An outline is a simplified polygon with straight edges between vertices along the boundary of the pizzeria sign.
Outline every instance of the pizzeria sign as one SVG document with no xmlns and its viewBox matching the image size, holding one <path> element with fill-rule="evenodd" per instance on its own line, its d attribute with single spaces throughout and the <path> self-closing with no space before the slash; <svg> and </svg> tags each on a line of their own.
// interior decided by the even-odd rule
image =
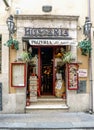
<svg viewBox="0 0 94 130">
<path fill-rule="evenodd" d="M 29 44 L 32 45 L 70 45 L 77 46 L 77 42 L 72 40 L 61 40 L 55 39 L 57 40 L 44 39 L 29 39 Z"/>
</svg>

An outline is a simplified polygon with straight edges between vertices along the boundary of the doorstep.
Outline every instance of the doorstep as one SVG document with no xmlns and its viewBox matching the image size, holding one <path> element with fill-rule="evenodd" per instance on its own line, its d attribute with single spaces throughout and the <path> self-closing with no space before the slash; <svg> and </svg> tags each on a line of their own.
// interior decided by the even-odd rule
<svg viewBox="0 0 94 130">
<path fill-rule="evenodd" d="M 62 110 L 68 112 L 69 108 L 66 104 L 66 99 L 58 98 L 57 98 L 54 96 L 40 96 L 42 97 L 38 97 L 36 102 L 29 102 L 31 103 L 27 106 L 26 107 L 25 109 L 26 113 L 31 113 L 33 109 L 34 110 Z"/>
<path fill-rule="evenodd" d="M 37 110 L 44 109 L 50 109 L 48 110 L 53 109 L 57 109 L 61 110 L 59 109 L 66 110 L 70 108 L 65 104 L 31 104 L 30 106 L 26 106 L 26 109 L 32 110 L 36 109 L 34 110 L 39 109 Z"/>
</svg>

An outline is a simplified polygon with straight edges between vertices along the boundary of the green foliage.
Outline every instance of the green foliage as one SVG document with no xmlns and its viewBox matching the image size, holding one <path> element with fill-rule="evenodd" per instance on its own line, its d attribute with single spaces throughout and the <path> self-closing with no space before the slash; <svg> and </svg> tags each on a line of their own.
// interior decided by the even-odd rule
<svg viewBox="0 0 94 130">
<path fill-rule="evenodd" d="M 92 48 L 91 49 L 91 44 L 90 40 L 84 40 L 78 43 L 78 47 L 81 48 L 82 55 L 88 56 L 86 55 L 90 53 Z"/>
<path fill-rule="evenodd" d="M 26 62 L 30 61 L 31 57 L 32 58 L 31 54 L 24 50 L 21 55 L 22 60 Z"/>
<path fill-rule="evenodd" d="M 13 39 L 14 38 L 12 38 L 8 40 L 4 45 L 8 47 L 12 47 L 10 46 L 14 45 L 14 47 L 17 51 L 19 48 L 19 42 L 18 41 Z"/>
<path fill-rule="evenodd" d="M 65 52 L 63 58 L 63 63 L 70 63 L 72 59 L 72 54 L 69 50 L 68 52 Z"/>
</svg>

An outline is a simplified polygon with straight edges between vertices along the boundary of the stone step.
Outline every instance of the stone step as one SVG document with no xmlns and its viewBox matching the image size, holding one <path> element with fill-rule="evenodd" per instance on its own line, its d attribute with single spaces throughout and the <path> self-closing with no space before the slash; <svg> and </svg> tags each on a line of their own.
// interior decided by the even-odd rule
<svg viewBox="0 0 94 130">
<path fill-rule="evenodd" d="M 50 104 L 46 105 L 48 104 L 44 105 L 46 104 L 39 104 L 41 105 L 34 104 L 36 105 L 32 104 L 34 105 L 26 106 L 26 113 L 32 113 L 32 111 L 34 111 L 38 110 L 36 111 L 41 110 L 53 110 L 51 111 L 58 110 L 62 110 L 62 112 L 68 112 L 69 108 L 66 104 L 58 104 L 52 105 L 54 104 Z"/>
<path fill-rule="evenodd" d="M 50 96 L 41 96 L 43 97 L 38 97 L 38 98 L 37 102 L 31 102 L 29 106 L 26 106 L 26 113 L 30 113 L 35 110 L 62 110 L 66 112 L 67 112 L 69 108 L 66 104 L 66 99 L 58 98 L 57 98 L 53 96 L 48 97 Z"/>
<path fill-rule="evenodd" d="M 65 102 L 66 100 L 66 99 L 54 97 L 50 97 L 44 96 L 46 97 L 40 97 L 37 99 L 39 103 L 40 102 Z"/>
<path fill-rule="evenodd" d="M 58 98 L 57 98 L 54 96 L 49 96 L 51 97 L 47 96 L 41 96 L 43 97 L 39 97 L 38 96 L 37 101 L 31 101 L 31 103 L 32 105 L 37 104 L 37 105 L 40 104 L 46 105 L 46 104 L 50 105 L 49 104 L 53 105 L 52 104 L 54 105 L 55 104 L 65 104 L 66 103 L 66 99 Z"/>
<path fill-rule="evenodd" d="M 52 104 L 45 104 L 47 105 L 43 104 L 38 105 L 40 104 L 32 104 L 34 105 L 31 104 L 30 106 L 26 106 L 26 109 L 68 109 L 69 107 L 65 104 L 56 104 L 58 105 L 54 104 L 56 105 Z"/>
</svg>

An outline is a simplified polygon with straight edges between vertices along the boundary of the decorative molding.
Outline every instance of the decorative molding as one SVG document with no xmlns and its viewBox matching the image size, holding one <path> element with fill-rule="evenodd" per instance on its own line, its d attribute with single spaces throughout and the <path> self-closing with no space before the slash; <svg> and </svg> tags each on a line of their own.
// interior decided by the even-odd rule
<svg viewBox="0 0 94 130">
<path fill-rule="evenodd" d="M 58 19 L 63 20 L 74 21 L 78 21 L 79 16 L 74 16 L 70 15 L 72 16 L 62 15 L 23 15 L 25 14 L 21 15 L 16 15 L 15 13 L 14 17 L 15 19 L 20 20 L 35 20 L 40 19 L 44 20 L 49 19 Z"/>
</svg>

